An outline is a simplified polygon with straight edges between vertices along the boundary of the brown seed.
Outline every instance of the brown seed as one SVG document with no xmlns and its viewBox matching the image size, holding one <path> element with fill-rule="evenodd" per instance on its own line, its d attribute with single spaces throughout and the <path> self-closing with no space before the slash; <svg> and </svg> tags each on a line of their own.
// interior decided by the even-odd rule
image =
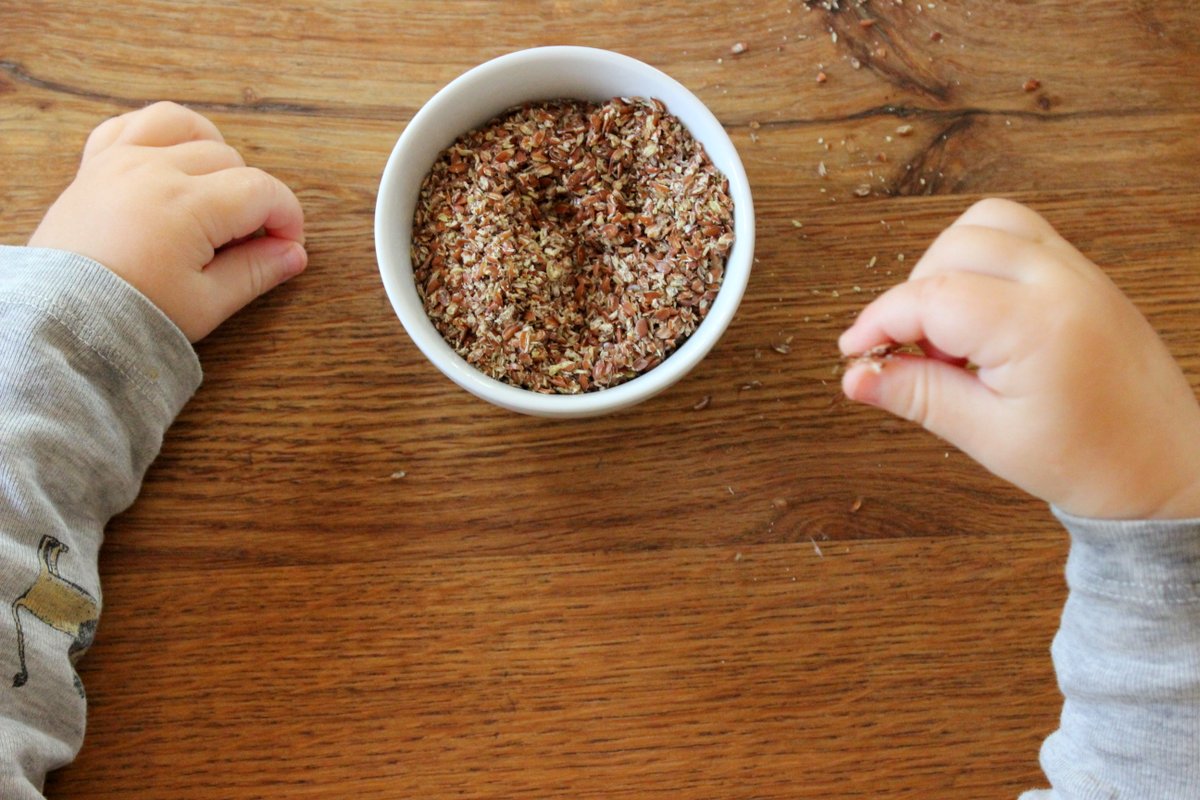
<svg viewBox="0 0 1200 800">
<path fill-rule="evenodd" d="M 788 508 L 788 502 L 785 498 L 777 497 L 772 500 L 771 503 L 774 508 L 782 510 Z"/>
<path fill-rule="evenodd" d="M 914 126 L 910 124 L 902 124 L 896 128 L 896 133 L 901 136 L 907 136 L 911 134 L 914 130 Z"/>
<path fill-rule="evenodd" d="M 850 365 L 864 364 L 877 374 L 882 372 L 886 363 L 894 358 L 900 346 L 892 342 L 888 342 L 871 348 L 860 354 L 847 356 L 845 360 Z"/>
<path fill-rule="evenodd" d="M 863 498 L 860 496 L 856 497 L 850 505 L 848 510 L 852 514 L 856 513 L 862 508 L 863 502 Z"/>
<path fill-rule="evenodd" d="M 860 19 L 859 22 L 859 26 L 865 29 L 873 27 L 877 21 L 874 19 Z"/>
<path fill-rule="evenodd" d="M 534 391 L 576 393 L 618 385 L 661 363 L 701 322 L 719 290 L 724 259 L 734 241 L 728 183 L 683 126 L 659 101 L 637 98 L 597 104 L 558 100 L 520 107 L 463 136 L 442 154 L 423 183 L 413 220 L 412 257 L 414 276 L 431 321 L 451 346 L 484 374 Z M 631 266 L 621 276 L 594 267 L 615 260 Z M 647 197 L 652 205 L 629 209 L 630 197 Z M 652 327 L 650 313 L 662 320 Z"/>
<path fill-rule="evenodd" d="M 825 83 L 827 80 L 827 74 L 823 71 L 818 71 L 816 78 L 816 83 Z"/>
<path fill-rule="evenodd" d="M 930 33 L 930 41 L 934 42 L 938 42 L 942 41 L 943 37 L 942 33 L 938 31 L 934 31 Z"/>
<path fill-rule="evenodd" d="M 1038 79 L 1030 78 L 1022 85 L 1025 92 L 1033 92 L 1040 88 L 1041 83 Z"/>
<path fill-rule="evenodd" d="M 746 52 L 750 47 L 744 42 L 739 41 L 733 44 L 730 49 L 731 54 L 736 55 L 740 55 Z"/>
</svg>

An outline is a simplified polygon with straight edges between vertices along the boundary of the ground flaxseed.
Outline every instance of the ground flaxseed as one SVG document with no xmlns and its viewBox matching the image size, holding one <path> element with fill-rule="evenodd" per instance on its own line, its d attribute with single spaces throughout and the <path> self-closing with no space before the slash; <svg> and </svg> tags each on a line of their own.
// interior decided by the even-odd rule
<svg viewBox="0 0 1200 800">
<path fill-rule="evenodd" d="M 658 99 L 617 98 L 601 104 L 568 100 L 526 104 L 464 135 L 442 153 L 423 182 L 414 216 L 411 253 L 416 285 L 429 317 L 446 341 L 472 365 L 493 378 L 542 393 L 576 393 L 614 386 L 658 365 L 697 329 L 717 294 L 733 238 L 733 209 L 726 179 L 713 165 L 700 145 Z"/>
</svg>

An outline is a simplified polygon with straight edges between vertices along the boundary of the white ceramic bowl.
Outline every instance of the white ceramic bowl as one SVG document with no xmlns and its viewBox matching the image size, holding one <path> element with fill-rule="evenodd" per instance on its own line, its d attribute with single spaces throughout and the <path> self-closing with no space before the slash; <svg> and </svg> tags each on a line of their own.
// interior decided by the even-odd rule
<svg viewBox="0 0 1200 800">
<path fill-rule="evenodd" d="M 377 257 L 386 292 L 409 336 L 434 365 L 463 388 L 485 400 L 511 410 L 544 417 L 579 417 L 603 414 L 640 402 L 671 386 L 697 364 L 715 344 L 731 320 L 741 300 L 751 270 L 755 236 L 753 207 L 747 177 L 735 148 L 720 123 L 695 95 L 665 73 L 627 56 L 593 48 L 558 46 L 518 51 L 481 64 L 449 83 L 422 107 L 398 139 L 383 173 L 376 204 L 375 235 Z M 735 242 L 728 257 L 720 291 L 704 320 L 691 337 L 658 366 L 625 383 L 598 391 L 574 395 L 547 395 L 516 387 L 484 375 L 466 362 L 445 341 L 428 318 L 415 286 L 410 258 L 411 226 L 421 183 L 440 153 L 460 135 L 523 102 L 567 98 L 603 102 L 619 95 L 659 98 L 704 146 L 715 166 L 727 177 L 734 206 Z"/>
</svg>

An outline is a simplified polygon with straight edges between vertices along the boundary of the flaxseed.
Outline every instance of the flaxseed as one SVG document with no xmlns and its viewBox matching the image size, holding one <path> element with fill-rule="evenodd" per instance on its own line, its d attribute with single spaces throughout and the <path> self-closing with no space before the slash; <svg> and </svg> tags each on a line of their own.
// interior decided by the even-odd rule
<svg viewBox="0 0 1200 800">
<path fill-rule="evenodd" d="M 702 147 L 660 101 L 642 98 L 618 98 L 599 104 L 566 100 L 524 105 L 461 137 L 441 154 L 422 185 L 414 217 L 411 254 L 417 288 L 431 321 L 450 345 L 473 366 L 496 379 L 541 393 L 577 393 L 615 386 L 657 366 L 695 331 L 716 298 L 733 240 L 733 207 L 725 177 L 715 168 Z"/>
</svg>

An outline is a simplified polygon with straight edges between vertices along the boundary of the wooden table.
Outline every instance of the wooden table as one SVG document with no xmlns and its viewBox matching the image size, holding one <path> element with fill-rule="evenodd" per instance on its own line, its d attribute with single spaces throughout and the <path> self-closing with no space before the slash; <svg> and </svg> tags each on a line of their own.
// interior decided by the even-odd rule
<svg viewBox="0 0 1200 800">
<path fill-rule="evenodd" d="M 111 524 L 102 562 L 106 606 L 96 645 L 81 667 L 92 704 L 87 742 L 77 762 L 50 779 L 52 798 L 464 797 L 687 798 L 1010 797 L 1041 782 L 1036 753 L 1061 708 L 1048 651 L 1063 601 L 1064 536 L 1046 510 L 921 430 L 845 400 L 838 391 L 836 337 L 869 298 L 903 277 L 932 237 L 975 198 L 998 193 L 1031 203 L 1110 273 L 1147 313 L 1192 375 L 1200 376 L 1200 135 L 1200 20 L 1190 0 L 993 3 L 982 0 L 797 2 L 383 2 L 0 2 L 0 242 L 21 244 L 73 172 L 85 134 L 103 118 L 165 97 L 207 113 L 248 159 L 292 185 L 307 209 L 311 262 L 306 274 L 250 307 L 198 347 L 207 381 L 173 428 L 135 506 Z M 403 126 L 438 88 L 476 63 L 512 50 L 560 42 L 616 49 L 660 67 L 694 90 L 730 130 L 752 180 L 759 221 L 756 267 L 736 321 L 706 361 L 665 395 L 612 417 L 560 423 L 520 417 L 474 399 L 433 370 L 397 323 L 378 278 L 372 243 L 373 202 L 381 168 Z"/>
</svg>

